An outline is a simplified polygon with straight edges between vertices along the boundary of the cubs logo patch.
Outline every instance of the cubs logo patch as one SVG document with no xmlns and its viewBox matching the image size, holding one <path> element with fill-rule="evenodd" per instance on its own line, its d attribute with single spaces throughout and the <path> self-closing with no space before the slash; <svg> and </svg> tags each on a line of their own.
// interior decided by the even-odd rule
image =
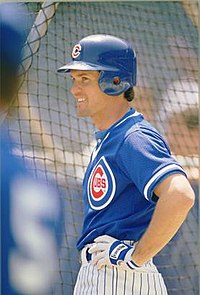
<svg viewBox="0 0 200 295">
<path fill-rule="evenodd" d="M 116 185 L 114 176 L 111 169 L 108 164 L 105 158 L 106 157 L 102 157 L 97 164 L 96 164 L 91 173 L 88 182 L 88 188 L 87 186 L 88 197 L 89 203 L 92 209 L 99 210 L 105 208 L 112 200 L 115 194 L 116 189 Z"/>
<path fill-rule="evenodd" d="M 72 52 L 72 56 L 73 58 L 77 58 L 80 54 L 81 50 L 81 45 L 80 44 L 76 44 L 73 48 Z"/>
</svg>

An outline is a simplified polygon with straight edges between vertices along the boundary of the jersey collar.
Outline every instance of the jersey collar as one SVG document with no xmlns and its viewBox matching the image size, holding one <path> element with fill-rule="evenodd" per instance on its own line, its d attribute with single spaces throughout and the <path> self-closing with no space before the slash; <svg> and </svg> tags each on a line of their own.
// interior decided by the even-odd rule
<svg viewBox="0 0 200 295">
<path fill-rule="evenodd" d="M 112 125 L 109 129 L 102 131 L 96 131 L 95 133 L 95 137 L 97 141 L 97 142 L 101 142 L 106 136 L 109 133 L 115 128 L 122 124 L 125 121 L 130 117 L 131 117 L 135 116 L 134 117 L 140 116 L 144 117 L 143 116 L 142 114 L 137 112 L 134 108 L 130 108 L 130 109 L 122 118 Z"/>
</svg>

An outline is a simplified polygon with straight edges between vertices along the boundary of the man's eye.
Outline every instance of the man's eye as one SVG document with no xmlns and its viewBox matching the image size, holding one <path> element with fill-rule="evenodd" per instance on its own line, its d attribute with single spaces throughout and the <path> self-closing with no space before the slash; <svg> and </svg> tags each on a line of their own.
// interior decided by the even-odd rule
<svg viewBox="0 0 200 295">
<path fill-rule="evenodd" d="M 85 82 L 89 80 L 88 77 L 82 77 L 82 82 Z"/>
</svg>

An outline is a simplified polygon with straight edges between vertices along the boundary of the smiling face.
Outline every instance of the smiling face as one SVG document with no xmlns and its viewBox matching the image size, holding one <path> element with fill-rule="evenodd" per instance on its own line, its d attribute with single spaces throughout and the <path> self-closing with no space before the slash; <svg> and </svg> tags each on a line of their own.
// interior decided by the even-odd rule
<svg viewBox="0 0 200 295">
<path fill-rule="evenodd" d="M 100 130 L 105 130 L 107 129 L 116 122 L 129 110 L 129 106 L 127 101 L 124 97 L 123 93 L 117 96 L 111 96 L 104 93 L 100 88 L 98 83 L 99 77 L 99 71 L 92 71 L 74 70 L 70 71 L 73 83 L 71 88 L 71 92 L 75 99 L 77 104 L 77 115 L 80 117 L 90 117 L 92 120 L 94 125 Z"/>
<path fill-rule="evenodd" d="M 102 91 L 99 87 L 98 83 L 99 73 L 98 71 L 89 71 L 71 70 L 71 75 L 73 83 L 71 90 L 72 95 L 73 95 L 76 100 L 77 106 L 77 115 L 80 117 L 89 117 L 93 118 L 95 116 L 101 116 L 101 114 L 107 106 L 108 105 L 109 97 L 104 93 Z"/>
</svg>

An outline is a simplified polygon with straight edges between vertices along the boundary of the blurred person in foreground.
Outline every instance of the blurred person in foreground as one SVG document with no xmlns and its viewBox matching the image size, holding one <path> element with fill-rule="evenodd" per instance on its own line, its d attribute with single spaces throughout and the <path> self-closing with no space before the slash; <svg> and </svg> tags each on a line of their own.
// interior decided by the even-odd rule
<svg viewBox="0 0 200 295">
<path fill-rule="evenodd" d="M 1 253 L 1 294 L 8 295 L 23 295 L 27 294 L 38 295 L 49 295 L 53 289 L 56 278 L 55 273 L 58 263 L 58 257 L 61 241 L 62 217 L 60 200 L 57 189 L 53 184 L 48 185 L 42 180 L 36 181 L 25 168 L 24 161 L 19 157 L 13 155 L 14 144 L 10 139 L 4 123 L 6 114 L 10 110 L 11 105 L 17 94 L 18 86 L 18 69 L 22 59 L 22 50 L 26 37 L 26 23 L 28 16 L 26 9 L 22 4 L 17 4 L 13 3 L 7 4 L 0 4 L 0 49 L 1 53 L 0 62 L 1 97 L 0 104 L 1 130 L 0 137 L 1 153 L 0 157 L 1 161 Z"/>
</svg>

